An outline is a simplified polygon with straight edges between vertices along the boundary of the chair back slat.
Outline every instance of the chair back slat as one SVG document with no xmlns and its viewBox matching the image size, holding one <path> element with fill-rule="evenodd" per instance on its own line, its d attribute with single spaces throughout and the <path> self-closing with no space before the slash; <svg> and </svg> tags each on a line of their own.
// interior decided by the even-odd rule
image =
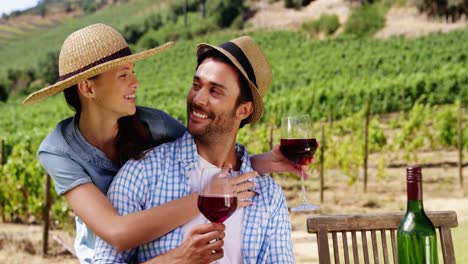
<svg viewBox="0 0 468 264">
<path fill-rule="evenodd" d="M 334 255 L 335 264 L 339 264 L 340 262 L 339 256 L 338 243 L 337 232 L 332 232 L 333 247 Z"/>
<path fill-rule="evenodd" d="M 320 263 L 326 264 L 330 264 L 330 256 L 328 238 L 328 231 L 324 229 L 322 229 L 317 232 L 317 240 L 319 255 Z"/>
<path fill-rule="evenodd" d="M 361 231 L 363 247 L 364 262 L 365 264 L 369 264 L 369 252 L 367 242 L 367 235 L 365 230 Z"/>
<path fill-rule="evenodd" d="M 356 231 L 351 231 L 352 242 L 352 246 L 353 254 L 354 264 L 358 264 L 360 263 L 359 259 L 358 248 L 357 240 Z"/>
<path fill-rule="evenodd" d="M 348 248 L 347 237 L 346 232 L 341 232 L 342 237 L 343 249 L 345 264 L 350 264 L 349 253 Z"/>
<path fill-rule="evenodd" d="M 452 239 L 450 227 L 446 226 L 441 226 L 439 229 L 440 239 L 442 251 L 443 258 L 445 264 L 454 264 L 455 262 L 455 257 Z"/>
<path fill-rule="evenodd" d="M 371 239 L 373 252 L 374 262 L 375 263 L 377 264 L 380 263 L 379 260 L 378 247 L 377 245 L 376 232 L 375 230 L 371 230 Z"/>
<path fill-rule="evenodd" d="M 364 214 L 344 215 L 324 215 L 312 216 L 307 219 L 307 223 L 308 233 L 317 233 L 317 238 L 319 254 L 319 262 L 325 264 L 331 264 L 329 243 L 328 242 L 330 232 L 333 244 L 333 256 L 335 264 L 340 264 L 340 251 L 341 249 L 345 264 L 351 263 L 349 253 L 352 249 L 353 263 L 360 264 L 360 253 L 362 253 L 363 260 L 365 264 L 374 263 L 383 263 L 387 264 L 394 263 L 398 263 L 396 231 L 399 224 L 404 215 L 403 211 L 397 213 Z M 456 263 L 451 232 L 451 228 L 458 226 L 457 216 L 454 211 L 435 211 L 426 213 L 434 225 L 439 231 L 438 233 L 442 251 L 442 256 L 445 264 L 454 264 Z M 369 249 L 372 245 L 373 262 L 370 262 Z M 361 245 L 358 244 L 358 233 L 361 237 Z M 370 241 L 368 242 L 367 231 L 370 231 Z M 350 232 L 351 238 L 349 243 L 347 232 Z M 341 236 L 341 241 L 338 240 L 338 232 Z M 380 231 L 380 238 L 376 233 Z M 388 237 L 391 242 L 386 242 Z M 383 256 L 378 256 L 380 252 Z"/>
<path fill-rule="evenodd" d="M 397 252 L 396 235 L 396 229 L 390 229 L 391 240 L 392 252 L 394 263 L 397 264 L 398 262 Z"/>
<path fill-rule="evenodd" d="M 381 235 L 382 249 L 384 264 L 389 264 L 388 252 L 387 247 L 386 233 L 384 229 L 380 230 Z"/>
</svg>

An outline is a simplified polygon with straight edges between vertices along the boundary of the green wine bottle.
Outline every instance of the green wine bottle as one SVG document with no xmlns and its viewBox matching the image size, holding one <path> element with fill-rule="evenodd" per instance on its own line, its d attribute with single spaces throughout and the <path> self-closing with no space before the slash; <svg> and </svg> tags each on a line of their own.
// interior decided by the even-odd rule
<svg viewBox="0 0 468 264">
<path fill-rule="evenodd" d="M 427 216 L 424 211 L 422 199 L 422 175 L 420 167 L 407 167 L 407 211 L 398 228 L 397 238 L 398 252 L 398 264 L 431 264 L 438 263 L 437 246 L 435 229 L 431 221 Z"/>
</svg>

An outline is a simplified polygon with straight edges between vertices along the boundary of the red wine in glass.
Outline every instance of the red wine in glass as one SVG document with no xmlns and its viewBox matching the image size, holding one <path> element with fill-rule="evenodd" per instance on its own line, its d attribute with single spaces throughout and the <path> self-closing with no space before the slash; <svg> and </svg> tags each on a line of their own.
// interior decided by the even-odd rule
<svg viewBox="0 0 468 264">
<path fill-rule="evenodd" d="M 281 135 L 280 150 L 285 157 L 293 164 L 297 167 L 311 163 L 314 154 L 318 147 L 318 143 L 315 138 L 312 138 L 311 133 L 311 128 L 312 122 L 310 116 L 306 115 L 289 115 L 287 116 L 283 116 L 281 120 Z M 295 207 L 291 208 L 291 211 L 296 212 L 308 212 L 317 210 L 321 207 L 317 205 L 311 204 L 307 201 L 307 194 L 305 188 L 304 172 L 301 169 L 301 183 L 302 203 Z"/>
<path fill-rule="evenodd" d="M 220 196 L 204 195 L 203 194 L 198 196 L 198 207 L 200 211 L 206 218 L 212 222 L 218 223 L 222 223 L 229 217 L 234 213 L 237 207 L 237 197 L 228 195 L 224 196 Z"/>
<path fill-rule="evenodd" d="M 309 164 L 312 160 L 313 156 L 316 151 L 318 146 L 317 142 L 315 138 L 309 138 L 305 139 L 281 139 L 280 146 L 280 150 L 285 157 L 290 161 L 297 166 Z"/>
</svg>

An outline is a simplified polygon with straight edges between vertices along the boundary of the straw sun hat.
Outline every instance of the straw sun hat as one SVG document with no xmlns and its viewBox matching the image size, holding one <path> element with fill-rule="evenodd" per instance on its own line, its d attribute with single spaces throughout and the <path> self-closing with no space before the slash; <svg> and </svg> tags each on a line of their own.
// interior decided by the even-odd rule
<svg viewBox="0 0 468 264">
<path fill-rule="evenodd" d="M 206 52 L 213 49 L 218 51 L 225 55 L 237 68 L 248 81 L 252 92 L 253 98 L 254 110 L 247 121 L 247 123 L 252 123 L 258 120 L 262 116 L 264 109 L 263 98 L 270 86 L 272 81 L 272 71 L 265 55 L 259 46 L 255 42 L 253 39 L 247 36 L 243 36 L 222 44 L 218 46 L 214 46 L 209 44 L 204 43 L 197 45 L 197 57 L 199 57 Z"/>
<path fill-rule="evenodd" d="M 94 24 L 74 32 L 67 37 L 62 46 L 59 57 L 59 81 L 52 85 L 30 94 L 23 102 L 24 105 L 30 105 L 62 91 L 78 83 L 123 64 L 137 61 L 162 51 L 174 44 L 170 42 L 158 47 L 135 54 L 132 54 L 125 40 L 120 33 L 113 28 L 103 24 Z"/>
</svg>

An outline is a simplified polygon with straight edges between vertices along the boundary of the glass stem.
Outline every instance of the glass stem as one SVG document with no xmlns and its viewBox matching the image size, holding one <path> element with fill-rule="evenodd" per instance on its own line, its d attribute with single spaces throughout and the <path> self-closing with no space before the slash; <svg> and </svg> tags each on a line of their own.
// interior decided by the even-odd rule
<svg viewBox="0 0 468 264">
<path fill-rule="evenodd" d="M 305 185 L 305 181 L 302 169 L 301 171 L 301 180 L 302 192 L 303 200 L 303 204 L 308 204 L 308 203 L 306 195 Z"/>
</svg>

